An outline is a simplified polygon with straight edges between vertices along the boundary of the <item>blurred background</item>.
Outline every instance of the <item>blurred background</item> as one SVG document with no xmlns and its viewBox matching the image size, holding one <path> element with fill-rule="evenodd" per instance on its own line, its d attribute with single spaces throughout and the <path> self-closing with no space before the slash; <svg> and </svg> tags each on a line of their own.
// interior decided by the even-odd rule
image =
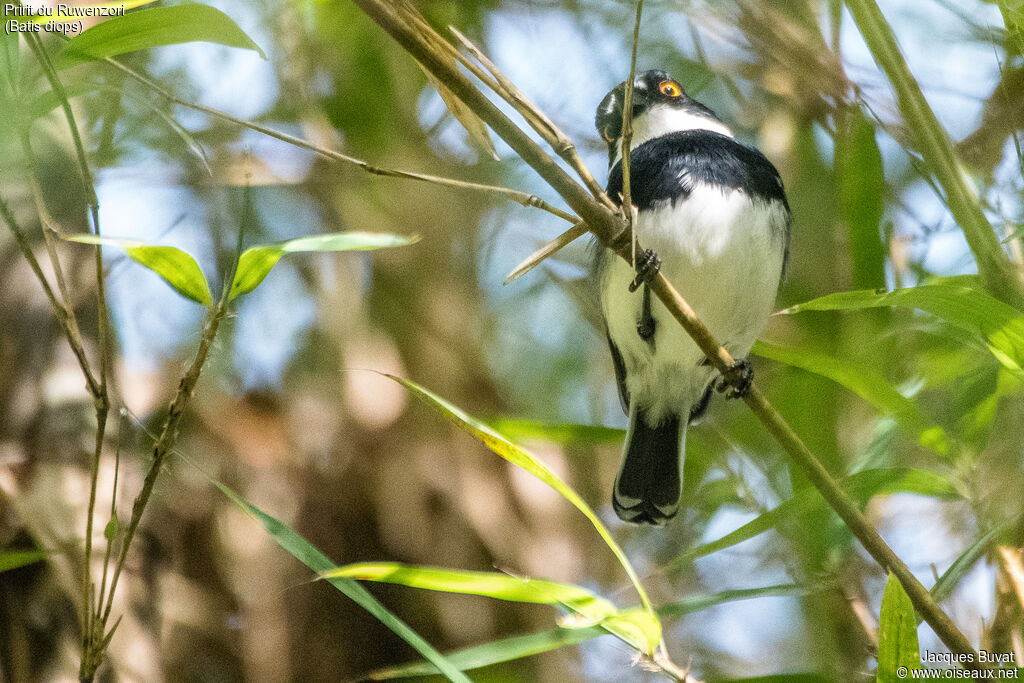
<svg viewBox="0 0 1024 683">
<path fill-rule="evenodd" d="M 417 245 L 369 253 L 291 255 L 236 307 L 219 335 L 132 551 L 113 611 L 123 616 L 100 681 L 339 681 L 417 658 L 410 646 L 295 560 L 212 484 L 214 476 L 302 534 L 338 564 L 383 560 L 512 573 L 579 584 L 625 607 L 637 601 L 624 572 L 586 520 L 554 492 L 493 454 L 376 371 L 406 376 L 501 429 L 567 480 L 612 528 L 657 605 L 747 588 L 746 597 L 666 620 L 666 643 L 675 662 L 710 680 L 805 672 L 829 681 L 870 679 L 884 574 L 815 495 L 772 519 L 767 532 L 716 552 L 693 552 L 798 495 L 808 486 L 743 404 L 715 397 L 709 417 L 689 434 L 681 515 L 665 528 L 634 528 L 617 522 L 609 503 L 624 427 L 605 341 L 596 329 L 587 237 L 507 287 L 503 278 L 528 254 L 568 226 L 553 216 L 487 195 L 369 174 L 164 100 L 115 69 L 92 63 L 64 72 L 96 177 L 103 233 L 180 247 L 196 257 L 215 290 L 243 220 L 248 245 L 348 229 L 420 235 Z M 976 273 L 970 250 L 910 144 L 889 87 L 841 2 L 811 0 L 647 1 L 637 69 L 665 68 L 780 169 L 794 214 L 789 273 L 778 299 L 779 309 L 835 291 L 913 286 L 933 277 Z M 951 438 L 951 452 L 939 455 L 902 422 L 825 376 L 755 357 L 758 384 L 836 476 L 872 469 L 913 468 L 946 483 L 931 495 L 885 491 L 865 503 L 869 518 L 927 587 L 980 537 L 1021 510 L 1024 404 L 1020 381 L 970 336 L 921 313 L 885 310 L 774 315 L 763 339 L 830 358 L 891 384 Z M 563 204 L 500 140 L 497 161 L 478 151 L 412 59 L 347 1 L 215 1 L 268 55 L 195 42 L 123 57 L 176 95 L 384 166 L 516 188 Z M 95 426 L 91 400 L 41 289 L 5 227 L 0 238 L 0 550 L 45 549 L 48 559 L 0 573 L 0 682 L 75 680 L 79 658 L 78 579 Z M 996 3 L 967 0 L 886 0 L 880 4 L 931 106 L 956 143 L 992 221 L 1019 265 L 1023 186 L 1017 134 L 1024 119 L 1024 64 Z M 608 156 L 591 123 L 600 98 L 628 74 L 634 3 L 562 0 L 416 2 L 436 29 L 452 24 L 473 41 L 574 140 L 602 184 Z M 109 510 L 116 452 L 120 455 L 117 509 L 126 520 L 151 456 L 152 438 L 199 338 L 203 311 L 115 250 L 107 250 L 108 295 L 115 340 L 112 423 L 100 474 L 99 510 Z M 442 652 L 556 626 L 554 609 L 374 584 L 370 591 Z M 1021 655 L 1021 607 L 994 553 L 975 563 L 943 605 L 976 646 Z M 658 680 L 635 665 L 633 650 L 609 636 L 471 673 L 475 681 Z M 33 123 L 36 170 L 48 210 L 67 233 L 87 231 L 85 202 L 65 121 L 57 110 Z M 0 134 L 0 191 L 45 255 L 18 137 L 5 121 Z M 89 248 L 67 243 L 60 251 L 90 353 L 96 350 L 95 282 Z M 22 42 L 23 67 L 37 95 L 48 89 Z M 185 128 L 207 157 L 197 156 L 169 120 Z M 945 650 L 926 625 L 921 648 Z"/>
</svg>

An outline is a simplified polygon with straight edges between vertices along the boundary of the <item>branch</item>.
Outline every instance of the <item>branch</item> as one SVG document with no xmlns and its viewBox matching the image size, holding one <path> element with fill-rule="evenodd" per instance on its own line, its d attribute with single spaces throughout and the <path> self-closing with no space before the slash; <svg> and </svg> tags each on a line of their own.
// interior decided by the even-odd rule
<svg viewBox="0 0 1024 683">
<path fill-rule="evenodd" d="M 483 120 L 557 191 L 603 243 L 628 261 L 630 253 L 624 221 L 590 196 L 585 189 L 571 179 L 563 170 L 456 69 L 452 67 L 431 46 L 441 37 L 434 33 L 427 38 L 421 24 L 408 18 L 416 12 L 403 0 L 352 0 L 422 65 L 428 69 Z M 852 499 L 843 490 L 756 387 L 752 387 L 745 401 L 768 430 L 772 433 L 827 501 L 837 512 L 879 565 L 895 574 L 909 595 L 916 609 L 951 650 L 965 655 L 967 668 L 984 669 L 967 639 L 942 611 L 929 593 L 871 526 Z M 704 352 L 714 367 L 724 374 L 733 367 L 733 358 L 715 340 L 690 307 L 660 272 L 651 282 L 651 289 Z"/>
<path fill-rule="evenodd" d="M 175 395 L 170 405 L 160 435 L 153 447 L 153 460 L 148 470 L 141 490 L 133 504 L 131 517 L 120 549 L 108 592 L 107 603 L 103 606 L 102 623 L 106 623 L 109 617 L 118 581 L 129 549 L 143 512 L 153 491 L 156 479 L 167 456 L 174 447 L 185 408 L 191 398 L 202 369 L 214 340 L 220 323 L 226 313 L 226 302 L 222 300 L 211 311 L 201 336 L 200 342 L 193 360 L 180 381 Z"/>
</svg>

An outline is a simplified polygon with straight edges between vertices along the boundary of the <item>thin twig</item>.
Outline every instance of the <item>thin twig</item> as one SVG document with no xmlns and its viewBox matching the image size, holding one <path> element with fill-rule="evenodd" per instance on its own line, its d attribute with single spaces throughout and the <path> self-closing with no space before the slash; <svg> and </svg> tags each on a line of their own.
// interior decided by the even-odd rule
<svg viewBox="0 0 1024 683">
<path fill-rule="evenodd" d="M 623 104 L 621 135 L 622 209 L 630 230 L 632 250 L 631 263 L 635 269 L 637 252 L 637 241 L 635 227 L 633 223 L 633 206 L 631 198 L 631 180 L 630 176 L 631 148 L 633 133 L 632 118 L 632 107 L 640 27 L 644 0 L 638 0 L 634 27 L 629 77 L 625 82 Z"/>
<path fill-rule="evenodd" d="M 577 184 L 521 130 L 461 74 L 430 49 L 430 43 L 410 28 L 395 5 L 384 0 L 352 0 L 418 61 L 433 72 L 458 97 L 473 110 L 558 192 L 603 243 L 628 261 L 629 249 L 623 238 L 624 224 L 621 218 L 590 197 L 584 188 Z M 870 525 L 854 501 L 843 490 L 755 386 L 744 400 L 835 510 L 880 566 L 893 572 L 906 590 L 917 610 L 952 651 L 965 655 L 968 668 L 982 668 L 977 655 L 964 635 L 941 609 L 913 574 Z M 684 300 L 660 272 L 651 282 L 651 289 L 679 322 L 720 372 L 728 372 L 733 366 L 733 359 L 724 348 L 720 347 Z"/>
<path fill-rule="evenodd" d="M 356 166 L 373 175 L 401 178 L 426 182 L 451 187 L 494 194 L 528 207 L 538 208 L 574 224 L 578 217 L 551 205 L 540 198 L 529 193 L 499 186 L 493 186 L 415 172 L 376 166 L 365 161 L 324 147 L 303 139 L 231 115 L 223 111 L 179 98 L 155 82 L 113 58 L 105 58 L 106 62 L 114 66 L 174 104 L 189 108 L 233 123 L 287 143 L 313 152 L 327 159 Z"/>
<path fill-rule="evenodd" d="M 72 327 L 69 321 L 69 313 L 60 302 L 47 279 L 34 253 L 26 235 L 16 220 L 13 213 L 4 199 L 0 196 L 0 213 L 14 236 L 19 247 L 41 285 L 50 303 L 56 319 L 84 375 L 88 391 L 94 396 L 99 390 L 99 386 L 89 366 L 80 334 L 76 327 Z"/>
<path fill-rule="evenodd" d="M 62 305 L 68 315 L 68 323 L 76 337 L 81 339 L 81 335 L 67 283 L 64 275 L 63 268 L 54 241 L 54 237 L 64 234 L 48 210 L 38 177 L 37 170 L 39 165 L 32 146 L 29 132 L 25 131 L 21 137 L 22 148 L 28 167 L 28 182 L 30 191 L 41 226 L 44 242 L 51 265 Z"/>
<path fill-rule="evenodd" d="M 109 404 L 107 385 L 109 354 L 109 340 L 107 332 L 107 318 L 104 265 L 101 244 L 94 247 L 94 258 L 97 286 L 97 334 L 100 370 L 97 390 L 93 397 L 97 424 L 91 470 L 89 503 L 87 509 L 85 544 L 83 563 L 83 592 L 85 615 L 84 619 L 82 671 L 84 671 L 88 653 L 96 646 L 93 640 L 95 629 L 92 621 L 94 616 L 87 597 L 96 594 L 91 585 L 91 568 L 92 540 L 100 461 L 102 455 Z M 79 130 L 66 92 L 54 65 L 37 34 L 29 33 L 28 41 L 53 92 L 58 98 L 70 131 L 83 186 L 88 201 L 94 234 L 99 235 L 100 230 L 97 193 Z M 30 134 L 26 131 L 24 137 L 30 161 L 36 167 L 31 157 Z M 75 324 L 70 302 L 66 301 L 71 317 L 71 322 Z M 105 623 L 105 619 L 99 623 L 98 631 L 102 633 Z M 59 265 L 55 253 L 51 253 L 55 265 Z M 96 658 L 102 657 L 102 649 L 97 649 Z M 38 203 L 45 209 L 40 196 Z M 58 271 L 58 283 L 63 285 Z"/>
<path fill-rule="evenodd" d="M 117 443 L 114 451 L 115 461 L 110 512 L 109 519 L 115 523 L 114 535 L 110 536 L 105 533 L 106 544 L 103 565 L 102 574 L 97 602 L 97 615 L 99 616 L 98 610 L 104 603 L 109 567 L 113 546 L 119 530 L 119 523 L 117 519 L 117 495 L 119 474 L 121 429 L 124 421 L 125 409 L 122 409 L 118 427 Z"/>
<path fill-rule="evenodd" d="M 579 237 L 589 232 L 586 224 L 580 222 L 545 244 L 525 259 L 509 273 L 503 283 L 506 285 L 530 271 L 546 259 Z"/>
<path fill-rule="evenodd" d="M 114 596 L 120 575 L 123 569 L 129 548 L 136 532 L 139 522 L 153 490 L 157 476 L 162 468 L 167 455 L 174 447 L 185 408 L 190 400 L 220 323 L 226 312 L 226 304 L 222 299 L 211 311 L 204 327 L 196 353 L 189 367 L 180 380 L 176 393 L 170 405 L 159 437 L 153 447 L 153 458 L 141 489 L 133 504 L 131 517 L 125 533 L 115 566 L 102 616 L 103 624 L 109 619 Z"/>
<path fill-rule="evenodd" d="M 512 82 L 477 46 L 454 27 L 449 25 L 449 30 L 473 56 L 481 64 L 493 75 L 493 81 L 481 77 L 474 71 L 476 75 L 522 115 L 527 122 L 552 148 L 558 155 L 570 165 L 594 196 L 611 208 L 615 208 L 580 157 L 576 147 L 569 137 Z"/>
</svg>

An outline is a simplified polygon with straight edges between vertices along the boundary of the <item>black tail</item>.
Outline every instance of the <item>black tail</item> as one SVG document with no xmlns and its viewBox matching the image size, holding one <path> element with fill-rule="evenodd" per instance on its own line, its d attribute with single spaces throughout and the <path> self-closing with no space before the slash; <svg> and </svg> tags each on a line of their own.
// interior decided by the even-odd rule
<svg viewBox="0 0 1024 683">
<path fill-rule="evenodd" d="M 678 416 L 669 417 L 655 427 L 648 426 L 643 410 L 636 410 L 631 417 L 630 429 L 626 441 L 624 461 L 613 490 L 613 507 L 620 519 L 627 522 L 659 525 L 665 523 L 675 515 L 678 509 L 681 490 L 680 463 L 680 437 L 685 438 L 685 425 Z"/>
</svg>

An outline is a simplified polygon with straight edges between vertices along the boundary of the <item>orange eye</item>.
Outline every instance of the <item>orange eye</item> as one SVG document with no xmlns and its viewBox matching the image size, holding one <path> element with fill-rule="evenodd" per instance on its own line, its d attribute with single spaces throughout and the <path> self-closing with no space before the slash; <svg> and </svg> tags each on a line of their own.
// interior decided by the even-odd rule
<svg viewBox="0 0 1024 683">
<path fill-rule="evenodd" d="M 606 125 L 602 133 L 604 139 L 608 142 L 613 142 L 615 138 L 612 133 L 612 125 Z"/>
<path fill-rule="evenodd" d="M 679 85 L 672 81 L 664 81 L 659 84 L 659 91 L 663 94 L 670 97 L 675 98 L 680 96 L 682 91 Z"/>
</svg>

